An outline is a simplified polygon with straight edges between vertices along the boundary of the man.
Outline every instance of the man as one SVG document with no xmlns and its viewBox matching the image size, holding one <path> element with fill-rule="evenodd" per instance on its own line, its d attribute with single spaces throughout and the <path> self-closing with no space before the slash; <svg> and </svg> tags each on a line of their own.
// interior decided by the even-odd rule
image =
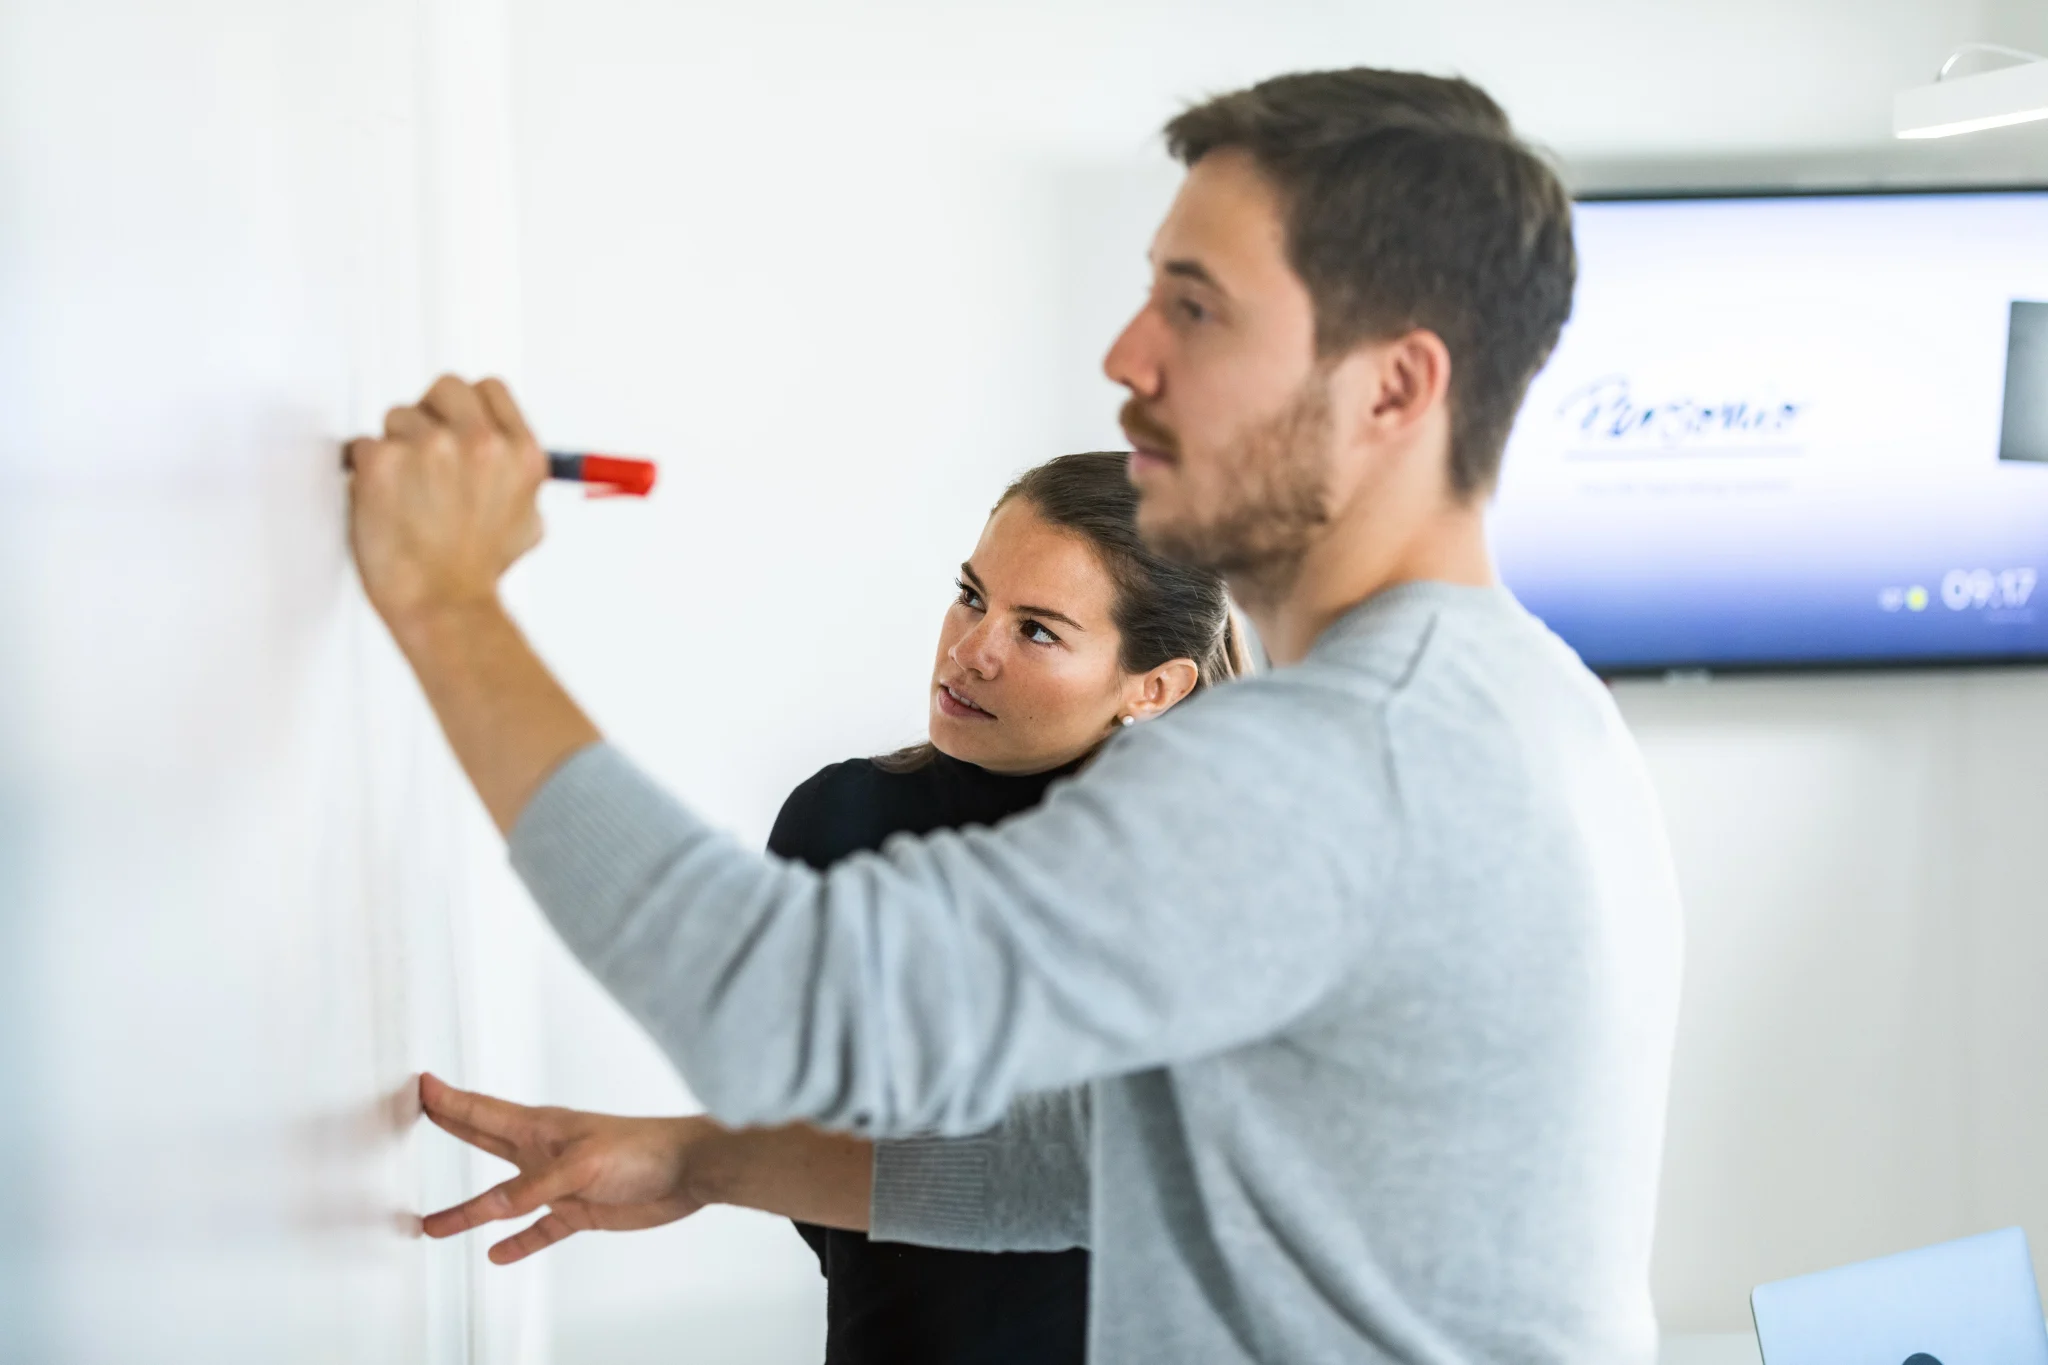
<svg viewBox="0 0 2048 1365">
<path fill-rule="evenodd" d="M 533 655 L 496 602 L 497 576 L 535 541 L 542 458 L 503 386 L 445 380 L 355 448 L 355 546 L 367 590 L 407 654 L 537 899 L 584 962 L 660 1041 L 714 1116 L 731 1125 L 808 1121 L 877 1138 L 988 1133 L 971 1141 L 882 1142 L 874 1159 L 874 1235 L 987 1249 L 1041 1245 L 1090 1201 L 1093 1361 L 1650 1361 L 1656 1352 L 1647 1271 L 1678 968 L 1678 907 L 1660 827 L 1638 757 L 1604 688 L 1494 581 L 1482 512 L 1516 408 L 1567 318 L 1575 268 L 1566 193 L 1475 86 L 1410 74 L 1359 70 L 1280 77 L 1186 112 L 1166 132 L 1189 174 L 1153 245 L 1152 295 L 1110 351 L 1148 539 L 1227 576 L 1277 667 L 1118 737 L 1089 769 L 1001 827 L 901 841 L 818 874 L 743 851 L 658 791 L 607 745 Z M 1084 1084 L 1087 1103 L 1019 1108 L 1022 1096 Z"/>
</svg>

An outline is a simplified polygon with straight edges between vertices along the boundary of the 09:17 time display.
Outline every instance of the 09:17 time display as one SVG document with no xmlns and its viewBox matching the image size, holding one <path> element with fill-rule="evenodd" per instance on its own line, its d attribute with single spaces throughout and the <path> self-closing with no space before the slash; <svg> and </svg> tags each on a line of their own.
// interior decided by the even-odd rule
<svg viewBox="0 0 2048 1365">
<path fill-rule="evenodd" d="M 1995 571 L 1984 569 L 1953 569 L 1944 575 L 1940 588 L 1941 601 L 1952 611 L 2019 608 L 2026 606 L 2039 579 L 2034 567 L 2019 567 Z"/>
</svg>

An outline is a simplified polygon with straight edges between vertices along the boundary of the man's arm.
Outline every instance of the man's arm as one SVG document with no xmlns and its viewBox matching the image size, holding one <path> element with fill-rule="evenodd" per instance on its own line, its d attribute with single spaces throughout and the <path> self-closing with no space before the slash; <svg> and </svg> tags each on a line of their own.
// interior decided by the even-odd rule
<svg viewBox="0 0 2048 1365">
<path fill-rule="evenodd" d="M 733 1204 L 829 1227 L 867 1231 L 872 1219 L 878 1239 L 987 1250 L 1053 1250 L 1086 1245 L 1088 1217 L 1086 1092 L 1026 1097 L 993 1132 L 968 1139 L 919 1140 L 878 1145 L 804 1126 L 730 1131 L 705 1118 L 630 1118 L 524 1105 L 460 1090 L 426 1074 L 419 1082 L 423 1112 L 443 1130 L 518 1167 L 518 1175 L 457 1206 L 425 1216 L 422 1230 L 436 1239 L 549 1208 L 547 1215 L 492 1248 L 491 1260 L 508 1265 L 582 1230 L 640 1230 L 678 1220 L 710 1204 Z"/>
<path fill-rule="evenodd" d="M 545 777 L 571 754 L 602 736 L 543 664 L 501 606 L 496 585 L 506 568 L 540 540 L 535 494 L 547 475 L 545 457 L 502 383 L 490 379 L 472 387 L 444 375 L 416 405 L 387 413 L 384 438 L 350 442 L 352 544 L 366 590 L 416 673 L 457 756 L 494 821 L 504 834 Z"/>
<path fill-rule="evenodd" d="M 970 1137 L 914 1139 L 874 1143 L 870 1233 L 873 1239 L 978 1251 L 1056 1251 L 1090 1245 L 1090 1093 L 1084 1088 L 1022 1097 L 998 1127 Z"/>
<path fill-rule="evenodd" d="M 748 1208 L 822 1226 L 866 1232 L 870 1224 L 874 1161 L 872 1142 L 797 1124 L 769 1129 L 716 1129 L 698 1146 L 695 1189 L 706 1202 Z"/>
<path fill-rule="evenodd" d="M 709 827 L 602 743 L 571 756 L 527 805 L 511 835 L 512 861 L 571 949 L 666 1050 L 710 1112 L 736 1127 L 804 1120 L 873 1137 L 974 1134 L 997 1123 L 1017 1096 L 1174 1063 L 1274 1036 L 1315 1008 L 1362 964 L 1375 866 L 1394 817 L 1374 818 L 1352 791 L 1384 758 L 1342 752 L 1343 735 L 1287 736 L 1316 700 L 1270 684 L 1240 684 L 1117 738 L 1085 774 L 1054 786 L 1043 804 L 996 827 L 890 839 L 880 854 L 856 854 L 823 873 L 756 855 Z"/>
<path fill-rule="evenodd" d="M 555 679 L 497 601 L 418 612 L 393 623 L 394 636 L 413 668 L 451 746 L 501 833 L 508 834 L 519 814 L 548 775 L 574 752 L 603 738 Z"/>
<path fill-rule="evenodd" d="M 1378 730 L 1358 723 L 1359 698 L 1294 673 L 1194 698 L 1162 720 L 1116 737 L 1089 770 L 1002 827 L 902 838 L 819 873 L 739 848 L 638 774 L 590 728 L 495 608 L 495 577 L 538 537 L 531 506 L 540 456 L 500 388 L 441 381 L 420 408 L 394 412 L 388 440 L 357 444 L 354 540 L 366 587 L 434 696 L 459 756 L 510 836 L 514 863 L 571 948 L 663 1046 L 711 1112 L 734 1127 L 808 1121 L 874 1136 L 977 1133 L 998 1123 L 1016 1097 L 1199 1056 L 1277 1034 L 1356 972 L 1400 815 Z"/>
</svg>

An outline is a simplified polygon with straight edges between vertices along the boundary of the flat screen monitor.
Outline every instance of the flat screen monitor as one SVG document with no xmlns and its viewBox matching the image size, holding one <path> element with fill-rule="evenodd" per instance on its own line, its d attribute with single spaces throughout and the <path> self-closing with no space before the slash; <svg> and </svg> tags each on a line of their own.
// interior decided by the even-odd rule
<svg viewBox="0 0 2048 1365">
<path fill-rule="evenodd" d="M 1574 210 L 1581 272 L 1572 321 L 1530 392 L 1508 445 L 1494 512 L 1493 538 L 1504 580 L 1601 674 L 2048 661 L 2048 192 L 2033 189 L 1585 200 Z"/>
</svg>

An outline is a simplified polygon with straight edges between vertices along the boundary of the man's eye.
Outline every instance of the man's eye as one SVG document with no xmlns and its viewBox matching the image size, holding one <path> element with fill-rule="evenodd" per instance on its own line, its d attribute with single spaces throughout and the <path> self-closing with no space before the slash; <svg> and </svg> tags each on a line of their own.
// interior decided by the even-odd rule
<svg viewBox="0 0 2048 1365">
<path fill-rule="evenodd" d="M 1059 638 L 1037 621 L 1028 621 L 1023 624 L 1024 634 L 1029 641 L 1035 644 L 1046 645 L 1060 643 Z"/>
<path fill-rule="evenodd" d="M 1197 301 L 1187 298 L 1176 299 L 1176 305 L 1180 312 L 1191 322 L 1202 322 L 1208 315 L 1207 310 Z"/>
</svg>

